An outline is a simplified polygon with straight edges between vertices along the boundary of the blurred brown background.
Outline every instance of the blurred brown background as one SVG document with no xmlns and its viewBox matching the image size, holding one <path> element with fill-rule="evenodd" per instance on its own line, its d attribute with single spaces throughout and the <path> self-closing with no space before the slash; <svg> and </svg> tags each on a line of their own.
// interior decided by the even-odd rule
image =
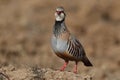
<svg viewBox="0 0 120 80">
<path fill-rule="evenodd" d="M 0 64 L 2 65 L 7 64 L 22 65 L 20 64 L 27 65 L 37 65 L 43 67 L 51 68 L 55 69 L 59 69 L 62 65 L 64 61 L 56 56 L 52 51 L 51 47 L 50 46 L 50 38 L 55 19 L 54 18 L 54 14 L 56 7 L 60 6 L 64 7 L 67 15 L 66 22 L 67 25 L 70 31 L 80 40 L 86 51 L 86 53 L 89 58 L 93 64 L 94 66 L 93 68 L 89 68 L 85 67 L 82 63 L 79 63 L 78 69 L 80 74 L 83 73 L 93 76 L 94 80 L 120 80 L 120 76 L 119 78 L 120 72 L 120 0 L 77 0 L 73 1 L 67 0 L 0 0 Z M 71 71 L 73 67 L 74 63 L 75 62 L 71 62 L 67 68 L 66 70 Z"/>
</svg>

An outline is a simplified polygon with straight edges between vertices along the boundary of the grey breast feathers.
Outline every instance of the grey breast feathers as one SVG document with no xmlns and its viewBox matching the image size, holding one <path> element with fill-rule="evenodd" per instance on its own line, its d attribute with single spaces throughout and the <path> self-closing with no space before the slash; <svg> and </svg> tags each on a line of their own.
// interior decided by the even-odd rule
<svg viewBox="0 0 120 80">
<path fill-rule="evenodd" d="M 51 42 L 53 50 L 57 53 L 57 52 L 60 53 L 64 53 L 66 51 L 67 47 L 67 41 L 60 38 L 55 38 L 57 37 L 53 36 Z"/>
</svg>

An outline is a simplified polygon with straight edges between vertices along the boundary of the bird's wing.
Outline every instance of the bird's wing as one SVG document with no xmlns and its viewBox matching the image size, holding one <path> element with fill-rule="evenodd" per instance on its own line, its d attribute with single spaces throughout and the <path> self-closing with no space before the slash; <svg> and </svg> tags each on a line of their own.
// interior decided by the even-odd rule
<svg viewBox="0 0 120 80">
<path fill-rule="evenodd" d="M 80 42 L 79 43 L 79 39 L 78 41 L 75 36 L 71 35 L 70 34 L 69 39 L 67 45 L 68 45 L 67 52 L 71 55 L 78 59 L 83 59 L 81 58 L 85 56 L 84 48 L 83 50 L 83 48 Z"/>
</svg>

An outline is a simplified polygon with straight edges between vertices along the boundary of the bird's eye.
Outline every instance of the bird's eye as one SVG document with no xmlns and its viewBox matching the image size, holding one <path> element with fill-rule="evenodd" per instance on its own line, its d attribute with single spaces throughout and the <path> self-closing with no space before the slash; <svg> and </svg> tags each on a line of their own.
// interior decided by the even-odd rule
<svg viewBox="0 0 120 80">
<path fill-rule="evenodd" d="M 62 11 L 57 11 L 56 10 L 57 14 L 60 14 L 64 12 Z"/>
</svg>

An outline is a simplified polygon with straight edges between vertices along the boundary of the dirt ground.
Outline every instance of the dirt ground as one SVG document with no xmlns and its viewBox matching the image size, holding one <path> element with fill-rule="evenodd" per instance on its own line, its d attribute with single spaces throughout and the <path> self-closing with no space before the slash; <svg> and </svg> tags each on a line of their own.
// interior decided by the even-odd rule
<svg viewBox="0 0 120 80">
<path fill-rule="evenodd" d="M 8 74 L 8 75 L 11 79 L 12 80 L 27 80 L 27 79 L 22 78 L 18 79 L 14 78 L 14 73 L 16 75 L 18 70 L 18 74 L 17 76 L 21 75 L 27 75 L 28 80 L 31 80 L 32 80 L 32 78 L 29 76 L 31 73 L 31 67 L 33 67 L 37 66 L 44 69 L 57 70 L 63 65 L 64 61 L 56 56 L 52 51 L 50 43 L 50 40 L 55 19 L 54 18 L 54 14 L 56 7 L 61 6 L 63 6 L 67 15 L 66 18 L 66 24 L 71 32 L 72 33 L 78 38 L 84 47 L 87 55 L 93 64 L 94 66 L 89 68 L 84 66 L 81 62 L 79 63 L 78 68 L 78 74 L 76 75 L 80 75 L 84 74 L 89 76 L 92 77 L 92 80 L 120 80 L 120 0 L 76 0 L 74 1 L 66 0 L 15 0 L 0 0 L 0 71 L 3 73 Z M 58 71 L 57 73 L 59 73 L 63 75 L 67 73 L 71 72 L 70 75 L 72 74 L 72 69 L 74 65 L 74 62 L 70 62 L 65 72 L 62 73 Z M 10 65 L 14 66 L 16 68 L 12 70 L 16 72 L 16 73 L 10 71 L 9 69 Z M 71 79 L 62 78 L 64 79 L 59 79 L 62 80 L 69 80 Z M 60 80 L 55 78 L 54 78 L 53 80 Z M 27 71 L 30 67 L 30 71 L 27 72 Z M 19 71 L 25 72 L 23 74 Z M 34 79 L 33 80 L 39 80 L 41 79 Z M 76 78 L 75 80 L 80 80 Z M 23 67 L 23 66 L 27 66 L 28 67 Z M 55 74 L 49 73 L 53 75 Z M 46 80 L 50 80 L 48 79 L 46 78 Z"/>
</svg>

